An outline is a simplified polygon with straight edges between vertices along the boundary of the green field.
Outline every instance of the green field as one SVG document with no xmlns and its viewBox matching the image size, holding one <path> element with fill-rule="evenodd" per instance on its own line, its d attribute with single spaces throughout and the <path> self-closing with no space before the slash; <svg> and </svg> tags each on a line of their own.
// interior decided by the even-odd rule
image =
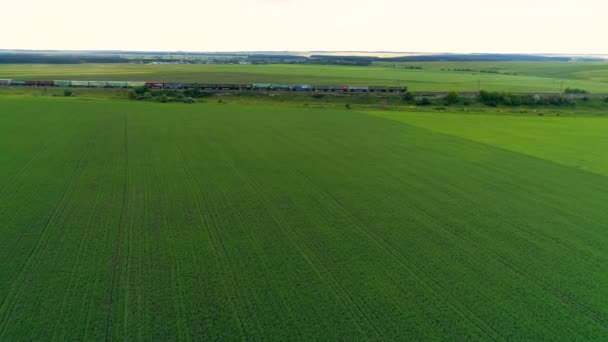
<svg viewBox="0 0 608 342">
<path fill-rule="evenodd" d="M 407 113 L 224 104 L 187 105 L 55 98 L 3 97 L 0 104 L 0 340 L 214 340 L 218 339 L 281 340 L 608 340 L 608 162 L 607 117 L 553 117 Z"/>
<path fill-rule="evenodd" d="M 518 92 L 544 92 L 555 93 L 567 87 L 584 89 L 591 92 L 608 93 L 608 62 L 427 62 L 423 63 L 408 63 L 384 64 L 367 67 L 308 65 L 159 65 L 125 64 L 27 65 L 0 65 L 0 78 L 25 79 L 122 80 L 215 83 L 257 83 L 270 82 L 274 83 L 336 85 L 368 85 L 407 86 L 413 91 L 475 91 L 479 89 Z M 421 66 L 422 70 L 403 69 L 402 66 Z M 475 71 L 445 71 L 455 69 L 469 69 Z M 484 69 L 501 73 L 480 73 Z"/>
</svg>

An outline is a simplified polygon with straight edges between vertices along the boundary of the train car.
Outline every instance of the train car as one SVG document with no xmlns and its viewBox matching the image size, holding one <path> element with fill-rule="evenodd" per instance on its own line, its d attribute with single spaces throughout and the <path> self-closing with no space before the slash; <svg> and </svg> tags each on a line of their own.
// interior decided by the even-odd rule
<svg viewBox="0 0 608 342">
<path fill-rule="evenodd" d="M 127 82 L 121 81 L 108 81 L 106 86 L 109 88 L 126 88 L 127 86 Z"/>
<path fill-rule="evenodd" d="M 163 87 L 163 83 L 161 82 L 146 82 L 145 85 L 145 87 L 152 89 L 162 89 Z"/>
<path fill-rule="evenodd" d="M 388 91 L 391 92 L 407 92 L 408 87 L 387 87 Z"/>
<path fill-rule="evenodd" d="M 197 84 L 196 87 L 197 85 L 199 89 L 212 90 L 219 89 L 219 85 L 217 84 Z"/>
<path fill-rule="evenodd" d="M 43 80 L 28 80 L 27 82 L 26 80 L 26 85 L 29 86 L 46 87 L 50 87 L 54 86 L 54 82 L 53 81 Z"/>
<path fill-rule="evenodd" d="M 293 91 L 311 91 L 313 88 L 309 85 L 294 85 L 292 88 Z"/>
<path fill-rule="evenodd" d="M 182 83 L 164 83 L 163 89 L 182 89 L 184 88 L 184 84 Z"/>
<path fill-rule="evenodd" d="M 370 92 L 386 92 L 388 91 L 388 87 L 382 86 L 370 86 L 369 89 Z"/>
<path fill-rule="evenodd" d="M 326 86 L 321 85 L 317 86 L 313 86 L 314 90 L 320 92 L 326 92 L 333 91 L 334 86 Z"/>
<path fill-rule="evenodd" d="M 369 87 L 367 86 L 348 86 L 348 91 L 351 92 L 369 92 Z"/>
<path fill-rule="evenodd" d="M 68 80 L 54 80 L 53 82 L 55 87 L 70 87 L 72 86 L 72 82 Z"/>
<path fill-rule="evenodd" d="M 10 85 L 13 86 L 23 86 L 27 85 L 27 82 L 23 80 L 12 80 Z"/>
<path fill-rule="evenodd" d="M 10 86 L 12 82 L 12 80 L 10 79 L 0 79 L 0 86 Z"/>
<path fill-rule="evenodd" d="M 292 89 L 293 88 L 289 85 L 275 84 L 271 84 L 270 86 L 270 90 L 281 91 L 291 91 Z"/>
<path fill-rule="evenodd" d="M 71 86 L 74 87 L 89 87 L 89 81 L 78 81 L 74 80 L 72 81 L 71 82 Z"/>
<path fill-rule="evenodd" d="M 146 86 L 146 82 L 134 81 L 127 81 L 126 84 L 127 88 L 139 88 L 144 87 Z"/>
<path fill-rule="evenodd" d="M 268 83 L 255 83 L 251 85 L 251 89 L 254 90 L 270 90 L 272 84 Z"/>
<path fill-rule="evenodd" d="M 107 87 L 108 83 L 109 82 L 103 81 L 89 81 L 89 87 L 102 88 L 103 88 Z"/>
<path fill-rule="evenodd" d="M 237 90 L 239 89 L 239 85 L 237 84 L 218 84 L 217 87 L 217 89 L 222 90 Z"/>
</svg>

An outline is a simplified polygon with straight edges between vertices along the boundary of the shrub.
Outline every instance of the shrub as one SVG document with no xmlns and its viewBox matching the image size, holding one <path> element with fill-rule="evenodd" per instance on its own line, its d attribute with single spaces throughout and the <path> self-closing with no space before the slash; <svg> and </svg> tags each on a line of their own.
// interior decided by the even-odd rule
<svg viewBox="0 0 608 342">
<path fill-rule="evenodd" d="M 564 92 L 567 94 L 586 94 L 587 92 L 586 90 L 577 88 L 566 88 Z"/>
<path fill-rule="evenodd" d="M 165 103 L 169 101 L 169 99 L 167 95 L 166 94 L 162 94 L 159 98 L 159 101 L 163 103 Z"/>
<path fill-rule="evenodd" d="M 64 90 L 64 93 L 63 93 L 65 97 L 70 97 L 74 95 L 74 92 L 70 90 Z"/>
<path fill-rule="evenodd" d="M 421 99 L 416 101 L 416 105 L 423 106 L 431 105 L 433 103 L 427 98 L 423 98 Z"/>
<path fill-rule="evenodd" d="M 345 103 L 345 108 L 347 109 L 351 109 L 351 105 L 347 103 L 346 105 Z"/>
<path fill-rule="evenodd" d="M 460 101 L 460 97 L 459 96 L 456 92 L 452 91 L 451 93 L 450 91 L 444 99 L 445 104 L 448 105 L 452 105 L 457 103 Z"/>
<path fill-rule="evenodd" d="M 407 103 L 411 103 L 415 102 L 415 98 L 414 93 L 410 92 L 406 92 L 401 98 L 403 102 Z"/>
</svg>

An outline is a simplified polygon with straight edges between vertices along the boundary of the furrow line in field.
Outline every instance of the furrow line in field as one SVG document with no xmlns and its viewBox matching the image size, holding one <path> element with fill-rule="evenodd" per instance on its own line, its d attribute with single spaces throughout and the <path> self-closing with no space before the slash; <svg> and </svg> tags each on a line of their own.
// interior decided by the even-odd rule
<svg viewBox="0 0 608 342">
<path fill-rule="evenodd" d="M 457 234 L 455 227 L 449 224 L 425 210 L 413 204 L 403 201 L 398 194 L 393 193 L 388 190 L 384 192 L 389 194 L 393 199 L 417 211 L 431 219 L 440 227 L 445 230 L 456 239 L 476 247 L 476 250 L 484 250 L 492 255 L 504 265 L 520 276 L 526 278 L 531 278 L 544 291 L 549 293 L 555 298 L 568 306 L 574 306 L 580 308 L 582 311 L 592 315 L 592 317 L 586 316 L 590 319 L 601 325 L 602 327 L 606 327 L 605 319 L 585 306 L 568 297 L 568 301 L 564 301 L 559 291 L 554 289 L 544 281 L 521 268 L 497 252 L 491 249 L 469 237 L 466 237 L 461 234 Z"/>
<path fill-rule="evenodd" d="M 128 115 L 125 111 L 123 114 L 124 130 L 123 135 L 125 157 L 124 162 L 123 186 L 122 193 L 122 204 L 118 222 L 118 229 L 114 246 L 114 252 L 112 258 L 110 283 L 108 289 L 108 298 L 106 304 L 106 311 L 107 309 L 105 328 L 105 340 L 108 341 L 113 339 L 111 335 L 114 322 L 113 318 L 114 314 L 114 291 L 117 290 L 117 285 L 119 274 L 119 265 L 121 257 L 122 240 L 123 240 L 122 236 L 125 229 L 124 219 L 127 208 L 128 178 L 129 164 Z"/>
<path fill-rule="evenodd" d="M 405 257 L 387 241 L 382 237 L 377 236 L 368 229 L 366 224 L 344 206 L 341 202 L 325 189 L 300 170 L 296 170 L 314 186 L 321 190 L 327 197 L 333 201 L 337 208 L 341 208 L 345 215 L 350 218 L 354 226 L 367 236 L 396 260 L 404 267 L 415 277 L 421 281 L 435 296 L 446 300 L 447 305 L 457 312 L 490 338 L 495 341 L 502 339 L 501 335 L 489 324 L 466 305 L 452 295 L 441 293 L 448 293 L 438 282 L 413 263 L 407 261 Z"/>
<path fill-rule="evenodd" d="M 83 161 L 90 151 L 89 146 L 91 142 L 90 140 L 77 162 L 75 166 L 69 182 L 61 196 L 57 204 L 43 225 L 38 235 L 39 235 L 34 246 L 30 251 L 25 261 L 19 270 L 12 285 L 0 304 L 0 322 L 4 322 L 7 318 L 6 316 L 11 308 L 16 303 L 11 303 L 14 298 L 18 296 L 19 290 L 23 285 L 26 280 L 27 271 L 32 267 L 41 256 L 39 255 L 42 251 L 40 249 L 47 237 L 49 227 L 57 221 L 61 216 L 70 200 L 75 187 L 83 170 Z M 4 333 L 7 324 L 2 323 L 0 326 L 0 339 Z"/>
<path fill-rule="evenodd" d="M 415 277 L 422 281 L 437 297 L 444 298 L 445 296 L 441 295 L 442 291 L 438 291 L 431 283 L 443 290 L 443 287 L 418 267 L 412 263 L 404 260 L 404 256 L 388 242 L 383 237 L 377 237 L 367 229 L 365 223 L 359 219 L 350 211 L 345 208 L 334 196 L 299 169 L 294 170 L 306 179 L 315 187 L 319 189 L 344 211 L 347 216 L 356 221 L 355 226 L 366 235 L 372 238 L 372 240 L 391 255 Z M 493 327 L 480 317 L 471 309 L 461 301 L 452 296 L 448 297 L 457 304 L 452 304 L 451 306 L 480 330 L 493 339 L 503 339 L 500 335 Z M 281 136 L 284 140 L 289 139 L 279 132 L 277 132 L 277 136 Z M 464 307 L 468 314 L 461 310 L 458 305 Z M 310 150 L 302 149 L 303 153 L 310 153 Z M 351 175 L 356 174 L 356 170 L 351 170 Z M 318 154 L 324 154 L 321 150 Z M 416 271 L 412 270 L 412 266 Z M 335 163 L 335 159 L 332 159 Z"/>
<path fill-rule="evenodd" d="M 292 225 L 279 214 L 269 199 L 273 195 L 268 192 L 257 182 L 251 178 L 247 178 L 247 182 L 255 192 L 262 195 L 267 208 L 270 209 L 273 219 L 281 230 L 289 237 L 292 245 L 314 270 L 317 275 L 326 281 L 330 286 L 334 295 L 349 312 L 351 306 L 355 308 L 358 313 L 350 313 L 353 315 L 362 317 L 365 322 L 370 326 L 375 333 L 377 339 L 383 335 L 371 320 L 362 308 L 336 277 L 335 278 L 319 259 L 308 241 L 302 237 Z M 357 320 L 353 320 L 363 334 L 367 335 L 365 331 Z M 374 336 L 367 336 L 368 339 Z M 304 244 L 305 248 L 300 247 Z"/>
<path fill-rule="evenodd" d="M 592 317 L 588 317 L 604 327 L 606 327 L 606 319 L 601 317 L 601 316 L 582 304 L 573 299 L 568 297 L 572 305 L 581 307 L 582 311 L 586 312 L 592 315 Z M 392 197 L 398 201 L 407 205 L 411 205 L 403 201 L 399 194 L 394 194 L 393 192 Z M 555 297 L 561 297 L 554 292 L 556 291 L 560 292 L 554 289 L 549 285 L 545 283 L 541 286 L 548 288 L 552 290 Z M 478 246 L 479 248 L 484 250 L 491 251 L 491 250 L 486 247 L 479 244 L 475 242 L 474 244 Z M 439 224 L 446 224 L 443 221 L 435 217 L 434 220 Z M 458 234 L 454 234 L 455 237 L 462 240 L 462 237 Z M 566 250 L 570 250 L 562 244 L 559 245 Z M 496 256 L 500 256 L 501 258 L 505 258 L 495 253 L 497 252 L 492 251 Z M 419 177 L 411 173 L 411 176 Z M 420 183 L 425 184 L 425 181 L 421 181 Z M 399 178 L 391 176 L 396 180 Z M 530 231 L 526 230 L 525 231 L 530 233 Z M 524 269 L 518 268 L 522 271 Z M 536 280 L 541 281 L 540 278 Z M 504 215 L 500 215 L 501 217 Z"/>
<path fill-rule="evenodd" d="M 77 274 L 82 261 L 82 255 L 85 249 L 86 242 L 89 241 L 90 235 L 93 225 L 93 219 L 100 201 L 102 192 L 101 189 L 97 189 L 93 205 L 89 216 L 85 225 L 83 225 L 84 231 L 81 236 L 77 254 L 74 258 L 75 262 L 70 273 L 68 284 L 65 291 L 64 298 L 57 315 L 57 321 L 53 330 L 54 332 L 53 340 L 61 340 L 57 335 L 60 330 L 60 324 L 64 319 L 66 314 L 65 312 L 67 304 L 70 298 L 69 295 L 71 292 L 74 285 Z M 106 159 L 106 166 L 108 162 Z"/>
<path fill-rule="evenodd" d="M 272 195 L 263 188 L 254 178 L 244 175 L 234 163 L 231 159 L 230 163 L 231 167 L 242 181 L 247 184 L 252 192 L 262 196 L 266 208 L 269 209 L 271 216 L 279 229 L 284 232 L 291 242 L 292 246 L 297 250 L 300 255 L 314 270 L 317 275 L 328 283 L 338 301 L 342 302 L 345 308 L 350 312 L 348 303 L 355 307 L 359 314 L 376 333 L 376 337 L 382 336 L 379 330 L 372 322 L 358 303 L 354 300 L 352 296 L 344 287 L 324 266 L 318 259 L 310 245 L 307 241 L 300 236 L 287 220 L 281 218 L 276 209 L 269 199 Z M 353 320 L 362 334 L 366 335 L 365 331 L 357 320 Z M 304 250 L 308 250 L 314 257 L 310 255 Z M 303 243 L 307 248 L 301 248 Z M 317 260 L 316 263 L 313 259 Z"/>
<path fill-rule="evenodd" d="M 462 234 L 455 234 L 456 229 L 439 218 L 434 216 L 423 209 L 402 200 L 399 195 L 388 190 L 384 191 L 390 194 L 392 198 L 430 217 L 441 226 L 450 228 L 449 230 L 455 238 L 473 244 L 479 250 L 485 250 L 501 260 L 503 264 L 508 263 L 514 271 L 518 270 L 517 272 L 522 276 L 522 272 L 535 279 L 535 281 L 544 291 L 548 291 L 556 298 L 561 299 L 566 298 L 565 303 L 571 303 L 568 305 L 578 307 L 581 311 L 586 312 L 593 317 L 587 317 L 593 320 L 605 327 L 608 327 L 608 320 L 586 306 L 560 291 L 554 288 L 538 277 L 534 276 L 499 253 L 478 242 L 470 237 L 465 238 Z M 525 228 L 511 221 L 502 214 L 490 211 L 470 198 L 466 198 L 465 200 L 478 210 L 492 216 L 496 216 L 513 228 L 530 234 L 542 240 L 555 243 L 550 239 Z M 577 252 L 577 250 L 563 244 L 557 244 L 561 247 L 570 252 Z M 438 190 L 447 194 L 454 196 L 452 192 L 446 188 L 438 187 Z M 480 216 L 478 212 L 473 212 L 473 216 Z M 461 196 L 458 196 L 459 199 L 465 199 Z M 420 183 L 426 183 L 422 179 Z"/>
<path fill-rule="evenodd" d="M 203 189 L 200 183 L 194 176 L 194 174 L 185 159 L 185 156 L 182 150 L 176 142 L 174 142 L 182 168 L 190 185 L 190 189 L 196 204 L 197 211 L 200 219 L 204 226 L 211 246 L 216 256 L 216 261 L 222 277 L 222 282 L 226 297 L 230 303 L 234 318 L 238 324 L 239 333 L 242 339 L 246 339 L 246 334 L 244 330 L 243 320 L 244 316 L 230 292 L 233 292 L 238 300 L 241 296 L 240 292 L 236 283 L 234 267 L 230 264 L 226 250 L 221 241 L 220 235 L 216 228 L 217 223 L 212 215 L 205 214 L 205 212 L 211 213 L 211 211 L 207 204 L 201 198 L 201 193 L 203 193 Z M 223 275 L 230 274 L 230 281 Z"/>
<path fill-rule="evenodd" d="M 179 340 L 188 340 L 185 336 L 187 328 L 184 327 L 186 319 L 185 318 L 186 307 L 184 303 L 183 292 L 183 286 L 180 275 L 180 267 L 176 251 L 175 244 L 170 241 L 168 242 L 171 258 L 171 275 L 172 285 L 174 290 L 173 297 L 175 304 L 176 316 L 177 338 Z M 171 200 L 167 193 L 169 186 L 168 182 L 163 182 L 168 178 L 164 177 L 158 177 L 159 187 L 166 203 L 170 203 Z M 167 215 L 162 215 L 162 220 L 169 236 L 172 237 L 172 233 L 173 229 L 168 221 Z"/>
<path fill-rule="evenodd" d="M 39 147 L 32 156 L 9 180 L 6 184 L 4 184 L 0 190 L 0 199 L 4 196 L 6 192 L 13 182 L 17 181 L 18 179 L 33 163 L 51 143 L 54 139 L 50 138 L 43 143 L 42 143 L 40 149 Z M 5 210 L 0 213 L 1 218 Z"/>
</svg>

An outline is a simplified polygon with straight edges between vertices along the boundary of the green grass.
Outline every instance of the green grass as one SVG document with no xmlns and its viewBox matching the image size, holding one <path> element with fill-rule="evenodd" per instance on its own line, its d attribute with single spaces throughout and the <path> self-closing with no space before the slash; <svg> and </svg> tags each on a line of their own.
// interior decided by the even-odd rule
<svg viewBox="0 0 608 342">
<path fill-rule="evenodd" d="M 590 62 L 502 62 L 498 63 L 480 62 L 462 62 L 456 63 L 429 62 L 425 63 L 403 63 L 407 65 L 421 65 L 423 70 L 411 70 L 394 68 L 392 64 L 384 64 L 367 67 L 308 65 L 162 65 L 116 64 L 46 65 L 0 65 L 0 78 L 25 79 L 127 80 L 214 83 L 243 83 L 266 82 L 296 84 L 301 83 L 339 85 L 347 84 L 356 85 L 366 85 L 407 86 L 414 91 L 477 91 L 480 85 L 485 90 L 520 92 L 559 92 L 562 87 L 581 88 L 591 92 L 608 93 L 608 63 Z M 442 71 L 442 69 L 493 70 L 504 72 L 517 73 L 517 75 L 493 74 L 474 72 Z"/>
<path fill-rule="evenodd" d="M 0 340 L 210 340 L 214 339 L 325 340 L 395 339 L 406 340 L 604 340 L 608 338 L 608 239 L 606 235 L 608 187 L 605 158 L 585 151 L 608 149 L 608 142 L 596 134 L 608 128 L 607 119 L 557 118 L 553 119 L 501 117 L 478 124 L 475 116 L 445 117 L 456 125 L 448 129 L 434 117 L 386 118 L 366 112 L 292 108 L 285 106 L 187 105 L 49 98 L 0 98 Z M 563 146 L 577 148 L 588 172 L 574 165 L 577 155 Z M 486 130 L 504 132 L 504 139 L 488 140 Z M 563 143 L 558 136 L 567 128 L 571 134 Z M 541 143 L 531 138 L 538 133 Z"/>
<path fill-rule="evenodd" d="M 490 145 L 516 152 L 548 160 L 568 166 L 603 175 L 608 177 L 608 159 L 606 155 L 606 148 L 608 144 L 608 137 L 605 133 L 608 128 L 608 118 L 604 116 L 598 117 L 579 117 L 545 116 L 541 117 L 528 115 L 523 116 L 483 114 L 477 115 L 473 114 L 469 115 L 450 113 L 437 113 L 433 114 L 389 112 L 374 112 L 378 116 L 394 119 L 398 121 L 439 132 Z"/>
</svg>

